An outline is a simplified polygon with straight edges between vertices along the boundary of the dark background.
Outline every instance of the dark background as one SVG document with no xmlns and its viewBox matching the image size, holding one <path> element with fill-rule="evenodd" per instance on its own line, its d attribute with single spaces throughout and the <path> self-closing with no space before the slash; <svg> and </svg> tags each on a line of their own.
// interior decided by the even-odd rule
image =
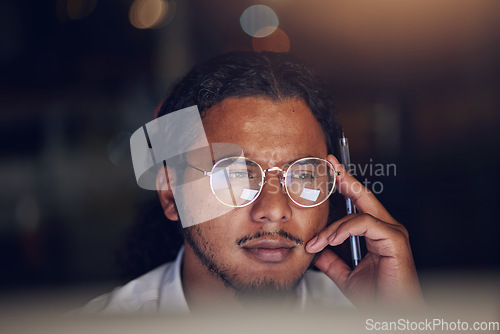
<svg viewBox="0 0 500 334">
<path fill-rule="evenodd" d="M 96 0 L 20 1 L 8 0 L 0 3 L 0 231 L 1 291 L 76 285 L 120 283 L 119 269 L 115 262 L 115 250 L 120 247 L 127 229 L 136 219 L 141 205 L 155 197 L 154 192 L 140 189 L 136 184 L 131 163 L 128 140 L 132 132 L 151 119 L 156 106 L 164 97 L 170 85 L 196 63 L 227 50 L 288 49 L 293 54 L 318 68 L 336 101 L 338 113 L 351 144 L 351 159 L 356 164 L 396 164 L 397 175 L 357 177 L 384 185 L 378 197 L 391 213 L 409 229 L 417 268 L 422 273 L 455 270 L 497 272 L 500 262 L 498 247 L 499 223 L 498 219 L 500 100 L 500 2 L 495 0 L 351 1 L 320 1 L 280 0 L 260 2 L 273 8 L 280 20 L 280 31 L 289 38 L 254 40 L 240 28 L 240 15 L 254 1 L 184 0 L 170 1 L 166 21 L 157 29 L 138 29 L 130 23 L 129 14 L 133 0 Z"/>
</svg>

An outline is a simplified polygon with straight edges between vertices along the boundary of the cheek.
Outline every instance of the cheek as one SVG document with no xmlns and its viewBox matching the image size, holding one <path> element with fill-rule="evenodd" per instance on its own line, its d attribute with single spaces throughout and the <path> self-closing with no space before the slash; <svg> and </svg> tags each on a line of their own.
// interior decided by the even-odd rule
<svg viewBox="0 0 500 334">
<path fill-rule="evenodd" d="M 208 221 L 199 224 L 195 226 L 196 232 L 201 240 L 204 240 L 212 250 L 231 247 L 235 245 L 235 241 L 242 235 L 240 234 L 232 214 L 226 214 L 226 215 L 212 219 Z"/>
<path fill-rule="evenodd" d="M 304 210 L 300 210 L 299 212 L 296 212 L 297 221 L 301 226 L 303 230 L 304 236 L 307 238 L 312 238 L 325 228 L 327 224 L 328 218 L 329 208 L 328 203 L 324 203 L 318 207 Z M 306 243 L 310 239 L 304 240 Z"/>
<path fill-rule="evenodd" d="M 227 214 L 233 210 L 233 208 L 220 203 L 212 193 L 209 183 L 204 179 L 200 179 L 181 185 L 174 193 L 174 194 L 181 218 L 184 227 L 197 225 L 206 222 L 208 223 Z"/>
</svg>

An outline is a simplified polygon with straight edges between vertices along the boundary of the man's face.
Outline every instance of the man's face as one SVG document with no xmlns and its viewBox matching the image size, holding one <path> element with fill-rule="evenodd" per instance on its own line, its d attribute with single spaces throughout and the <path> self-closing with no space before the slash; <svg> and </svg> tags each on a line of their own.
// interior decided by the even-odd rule
<svg viewBox="0 0 500 334">
<path fill-rule="evenodd" d="M 248 206 L 236 208 L 221 216 L 186 229 L 187 241 L 185 265 L 199 266 L 199 270 L 209 271 L 237 291 L 250 292 L 288 291 L 298 283 L 313 259 L 313 255 L 306 252 L 304 246 L 316 234 L 326 226 L 329 208 L 328 201 L 316 207 L 304 208 L 294 204 L 282 190 L 280 183 L 281 172 L 270 170 L 260 196 Z M 231 143 L 241 146 L 244 155 L 261 165 L 264 170 L 274 166 L 285 168 L 292 162 L 303 157 L 327 158 L 327 150 L 323 132 L 320 125 L 305 102 L 299 98 L 278 102 L 259 97 L 229 98 L 206 110 L 203 123 L 209 143 Z M 194 190 L 198 198 L 185 198 L 186 209 L 194 213 L 206 207 L 223 205 L 211 193 L 208 176 L 203 188 Z M 189 168 L 186 172 L 186 178 L 200 172 Z M 197 161 L 188 161 L 195 165 Z M 196 166 L 203 169 L 208 166 Z M 189 259 L 197 259 L 188 263 Z"/>
</svg>

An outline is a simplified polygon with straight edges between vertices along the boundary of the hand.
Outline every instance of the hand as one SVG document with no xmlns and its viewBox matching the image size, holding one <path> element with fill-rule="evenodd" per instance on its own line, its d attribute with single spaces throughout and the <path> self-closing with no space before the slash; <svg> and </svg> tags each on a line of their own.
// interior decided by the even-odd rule
<svg viewBox="0 0 500 334">
<path fill-rule="evenodd" d="M 337 180 L 340 193 L 350 198 L 356 206 L 360 213 L 348 215 L 328 226 L 306 244 L 306 250 L 311 253 L 319 253 L 316 260 L 315 265 L 336 283 L 343 293 L 357 306 L 370 306 L 382 304 L 388 306 L 416 306 L 423 305 L 423 298 L 414 263 L 407 230 L 393 218 L 371 192 L 352 176 L 348 174 L 344 167 L 330 154 L 328 159 L 340 173 Z M 367 254 L 353 271 L 333 250 L 324 248 L 328 245 L 335 246 L 344 242 L 350 236 L 364 236 L 366 240 Z"/>
</svg>

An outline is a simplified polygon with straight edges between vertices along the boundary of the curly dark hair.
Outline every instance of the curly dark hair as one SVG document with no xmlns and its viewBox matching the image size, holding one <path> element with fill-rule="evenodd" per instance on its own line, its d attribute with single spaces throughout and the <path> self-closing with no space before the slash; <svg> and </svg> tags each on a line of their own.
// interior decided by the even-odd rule
<svg viewBox="0 0 500 334">
<path fill-rule="evenodd" d="M 194 68 L 179 82 L 174 86 L 167 98 L 158 109 L 155 116 L 159 117 L 190 106 L 197 105 L 202 117 L 205 110 L 229 97 L 240 97 L 261 96 L 276 101 L 285 100 L 291 98 L 303 98 L 322 127 L 329 152 L 334 154 L 338 148 L 334 144 L 339 137 L 340 126 L 335 114 L 333 101 L 327 93 L 317 73 L 312 69 L 301 63 L 296 61 L 287 53 L 257 52 L 230 52 L 216 57 L 205 63 Z"/>
<path fill-rule="evenodd" d="M 266 52 L 230 52 L 216 57 L 194 68 L 172 88 L 168 96 L 155 113 L 156 118 L 187 107 L 197 105 L 202 119 L 207 109 L 229 97 L 244 97 L 257 96 L 267 98 L 273 101 L 281 101 L 292 98 L 302 98 L 307 104 L 323 129 L 328 152 L 336 155 L 338 149 L 337 144 L 340 132 L 340 126 L 335 113 L 333 101 L 326 91 L 318 75 L 314 70 L 295 60 L 289 54 Z M 134 277 L 174 258 L 182 242 L 182 234 L 179 230 L 180 224 L 167 224 L 158 202 L 156 205 L 156 215 L 149 213 L 146 219 L 140 219 L 138 223 L 132 227 L 126 253 L 121 262 L 126 262 L 126 277 Z M 330 222 L 332 218 L 332 210 L 330 210 Z"/>
</svg>

